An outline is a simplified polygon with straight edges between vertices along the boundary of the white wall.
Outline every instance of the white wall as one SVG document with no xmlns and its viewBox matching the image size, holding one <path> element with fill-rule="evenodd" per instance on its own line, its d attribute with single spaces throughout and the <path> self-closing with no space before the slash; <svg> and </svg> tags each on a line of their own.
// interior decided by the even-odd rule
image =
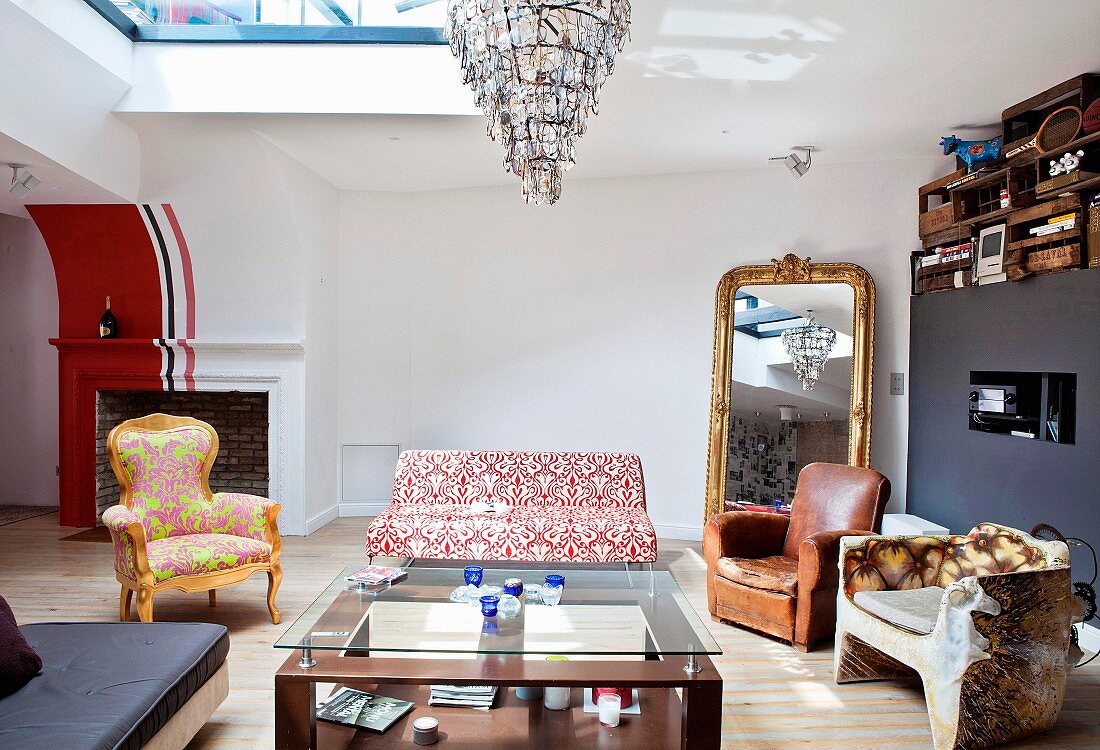
<svg viewBox="0 0 1100 750">
<path fill-rule="evenodd" d="M 35 20 L 60 39 L 85 55 L 120 79 L 129 81 L 132 67 L 134 43 L 126 36 L 122 34 L 84 0 L 0 0 L 0 4 L 13 5 Z M 44 50 L 35 49 L 36 54 L 42 54 Z M 24 52 L 29 47 L 24 43 Z"/>
<path fill-rule="evenodd" d="M 139 146 L 136 134 L 111 113 L 113 108 L 129 87 L 130 41 L 79 0 L 57 0 L 51 3 L 0 0 L 0 133 L 124 200 L 133 200 L 137 195 L 139 171 Z"/>
<path fill-rule="evenodd" d="M 702 518 L 711 361 L 714 288 L 721 274 L 737 264 L 762 263 L 791 251 L 818 261 L 852 261 L 872 274 L 878 291 L 872 448 L 872 463 L 894 482 L 892 509 L 903 507 L 908 399 L 888 395 L 888 373 L 907 371 L 910 251 L 916 247 L 915 188 L 942 171 L 941 159 L 930 160 L 841 165 L 818 161 L 809 176 L 795 183 L 782 169 L 567 182 L 562 200 L 553 208 L 524 206 L 517 186 L 407 195 L 343 193 L 340 214 L 340 443 L 398 442 L 406 447 L 637 451 L 643 458 L 651 515 L 664 533 L 697 534 Z"/>
<path fill-rule="evenodd" d="M 297 341 L 306 337 L 306 260 L 292 212 L 297 198 L 310 196 L 306 185 L 285 185 L 286 176 L 275 169 L 267 141 L 248 129 L 176 122 L 173 127 L 141 127 L 142 165 L 141 202 L 173 204 L 192 256 L 196 295 L 196 338 L 203 340 L 238 341 Z"/>
<path fill-rule="evenodd" d="M 288 385 L 290 438 L 284 518 L 289 533 L 300 534 L 335 516 L 337 448 L 335 440 L 336 386 L 336 284 L 339 192 L 252 131 L 225 121 L 175 122 L 171 128 L 136 119 L 142 145 L 142 202 L 170 202 L 180 221 L 193 260 L 196 294 L 196 340 L 201 341 L 256 342 L 305 341 L 302 386 Z"/>
<path fill-rule="evenodd" d="M 57 335 L 58 307 L 56 287 L 49 253 L 33 221 L 0 214 L 0 300 L 3 304 L 3 313 L 0 317 L 0 391 L 3 395 L 3 432 L 0 443 L 5 458 L 0 463 L 0 504 L 57 506 L 58 502 L 58 481 L 55 471 L 58 460 L 58 410 L 57 353 L 46 339 Z"/>
<path fill-rule="evenodd" d="M 364 194 L 342 193 L 340 205 L 340 262 L 338 335 L 341 342 L 338 378 L 339 402 L 338 443 L 397 443 L 408 449 L 412 433 L 412 334 L 415 312 L 428 290 L 412 292 L 416 285 L 413 275 L 421 263 L 413 258 L 420 240 L 406 236 L 417 231 L 405 223 L 418 221 L 420 216 L 410 215 L 411 197 L 380 193 Z"/>
<path fill-rule="evenodd" d="M 335 188 L 270 144 L 265 144 L 264 148 L 282 187 L 305 262 L 304 274 L 301 280 L 306 292 L 305 427 L 305 511 L 306 533 L 310 533 L 336 517 L 338 449 L 336 439 L 337 387 L 337 355 L 339 195 Z"/>
<path fill-rule="evenodd" d="M 460 83 L 449 47 L 441 45 L 285 44 L 224 43 L 212 44 L 160 43 L 134 45 L 133 87 L 118 104 L 119 112 L 338 113 L 423 114 L 478 114 L 468 90 Z"/>
</svg>

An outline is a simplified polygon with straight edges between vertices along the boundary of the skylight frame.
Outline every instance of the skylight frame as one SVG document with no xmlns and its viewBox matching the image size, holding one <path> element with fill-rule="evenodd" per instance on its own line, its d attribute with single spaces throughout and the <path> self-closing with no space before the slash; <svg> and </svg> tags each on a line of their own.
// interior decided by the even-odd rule
<svg viewBox="0 0 1100 750">
<path fill-rule="evenodd" d="M 90 6 L 128 38 L 135 42 L 204 43 L 292 43 L 446 45 L 442 27 L 416 26 L 343 26 L 257 25 L 249 24 L 229 25 L 139 24 L 128 17 L 109 0 L 84 0 Z"/>
<path fill-rule="evenodd" d="M 762 339 L 778 337 L 788 328 L 805 324 L 805 318 L 800 315 L 761 299 L 738 288 L 736 296 L 737 301 L 745 300 L 745 308 L 736 310 L 734 330 L 757 339 Z M 752 322 L 736 323 L 739 313 L 742 320 L 748 317 Z"/>
</svg>

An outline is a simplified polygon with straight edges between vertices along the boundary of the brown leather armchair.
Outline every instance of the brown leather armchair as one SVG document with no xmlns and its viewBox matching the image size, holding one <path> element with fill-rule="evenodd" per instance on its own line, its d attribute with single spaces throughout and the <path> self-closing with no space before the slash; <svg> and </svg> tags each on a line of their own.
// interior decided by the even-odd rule
<svg viewBox="0 0 1100 750">
<path fill-rule="evenodd" d="M 890 481 L 877 471 L 840 464 L 815 463 L 805 466 L 798 478 L 791 516 L 756 512 L 731 512 L 713 516 L 704 529 L 703 552 L 707 567 L 708 608 L 712 615 L 789 641 L 801 651 L 809 651 L 819 639 L 834 634 L 839 580 L 838 564 L 840 541 L 842 536 L 869 535 L 878 530 L 890 493 Z"/>
</svg>

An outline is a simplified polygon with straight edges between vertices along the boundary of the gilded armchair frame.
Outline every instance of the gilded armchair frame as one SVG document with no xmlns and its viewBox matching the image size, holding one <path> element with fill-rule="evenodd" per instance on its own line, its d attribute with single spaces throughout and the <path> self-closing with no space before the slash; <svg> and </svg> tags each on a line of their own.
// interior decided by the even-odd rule
<svg viewBox="0 0 1100 750">
<path fill-rule="evenodd" d="M 215 589 L 239 583 L 259 572 L 266 572 L 268 576 L 267 606 L 273 623 L 278 624 L 282 617 L 274 601 L 283 577 L 280 563 L 281 541 L 277 520 L 282 505 L 273 502 L 267 509 L 265 516 L 266 531 L 272 549 L 269 562 L 246 564 L 232 569 L 196 575 L 175 577 L 156 583 L 148 561 L 145 530 L 140 521 L 129 522 L 124 529 L 132 544 L 135 579 L 131 579 L 116 570 L 116 578 L 121 584 L 119 616 L 121 621 L 129 621 L 132 596 L 137 593 L 137 612 L 141 622 L 151 622 L 153 597 L 162 590 L 173 589 L 191 593 L 207 591 L 211 608 L 217 603 Z M 118 446 L 119 436 L 129 432 L 159 432 L 185 427 L 195 427 L 207 432 L 211 441 L 211 448 L 201 468 L 200 489 L 206 502 L 212 506 L 214 497 L 209 485 L 209 477 L 219 449 L 218 435 L 211 425 L 201 420 L 158 413 L 122 422 L 113 428 L 107 438 L 108 459 L 120 486 L 120 505 L 132 510 L 134 501 L 132 480 L 123 463 Z"/>
<path fill-rule="evenodd" d="M 773 258 L 770 265 L 736 266 L 722 276 L 716 288 L 711 396 L 708 429 L 708 455 L 704 525 L 713 516 L 722 512 L 726 477 L 731 403 L 731 381 L 734 332 L 734 302 L 738 290 L 743 286 L 758 285 L 842 283 L 853 289 L 853 343 L 848 464 L 868 468 L 870 448 L 875 301 L 875 288 L 870 274 L 860 266 L 850 263 L 813 263 L 794 254 L 788 254 L 781 260 Z"/>
</svg>

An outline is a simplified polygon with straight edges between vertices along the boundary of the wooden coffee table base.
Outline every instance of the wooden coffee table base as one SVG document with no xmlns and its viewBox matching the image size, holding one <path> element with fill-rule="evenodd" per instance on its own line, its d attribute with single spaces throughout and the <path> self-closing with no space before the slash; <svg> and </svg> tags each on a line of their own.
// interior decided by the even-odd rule
<svg viewBox="0 0 1100 750">
<path fill-rule="evenodd" d="M 275 676 L 275 746 L 277 750 L 335 750 L 412 747 L 412 720 L 427 714 L 440 720 L 440 747 L 475 747 L 479 750 L 531 747 L 556 750 L 567 748 L 624 748 L 718 750 L 721 739 L 722 679 L 708 657 L 698 656 L 699 673 L 685 673 L 686 657 L 667 657 L 658 661 L 587 661 L 553 662 L 526 660 L 521 656 L 483 656 L 466 659 L 424 659 L 342 656 L 337 652 L 313 653 L 317 666 L 305 670 L 298 666 L 299 652 L 294 651 Z M 315 720 L 316 683 L 337 683 L 417 703 L 415 708 L 382 735 Z M 583 714 L 581 688 L 607 686 L 636 687 L 641 692 L 642 714 L 623 716 L 620 726 L 611 730 L 600 726 L 596 714 Z M 428 706 L 429 684 L 481 684 L 502 686 L 494 708 L 488 712 L 462 708 Z M 566 685 L 573 687 L 573 709 L 557 712 L 544 709 L 540 701 L 521 701 L 505 686 Z"/>
</svg>

